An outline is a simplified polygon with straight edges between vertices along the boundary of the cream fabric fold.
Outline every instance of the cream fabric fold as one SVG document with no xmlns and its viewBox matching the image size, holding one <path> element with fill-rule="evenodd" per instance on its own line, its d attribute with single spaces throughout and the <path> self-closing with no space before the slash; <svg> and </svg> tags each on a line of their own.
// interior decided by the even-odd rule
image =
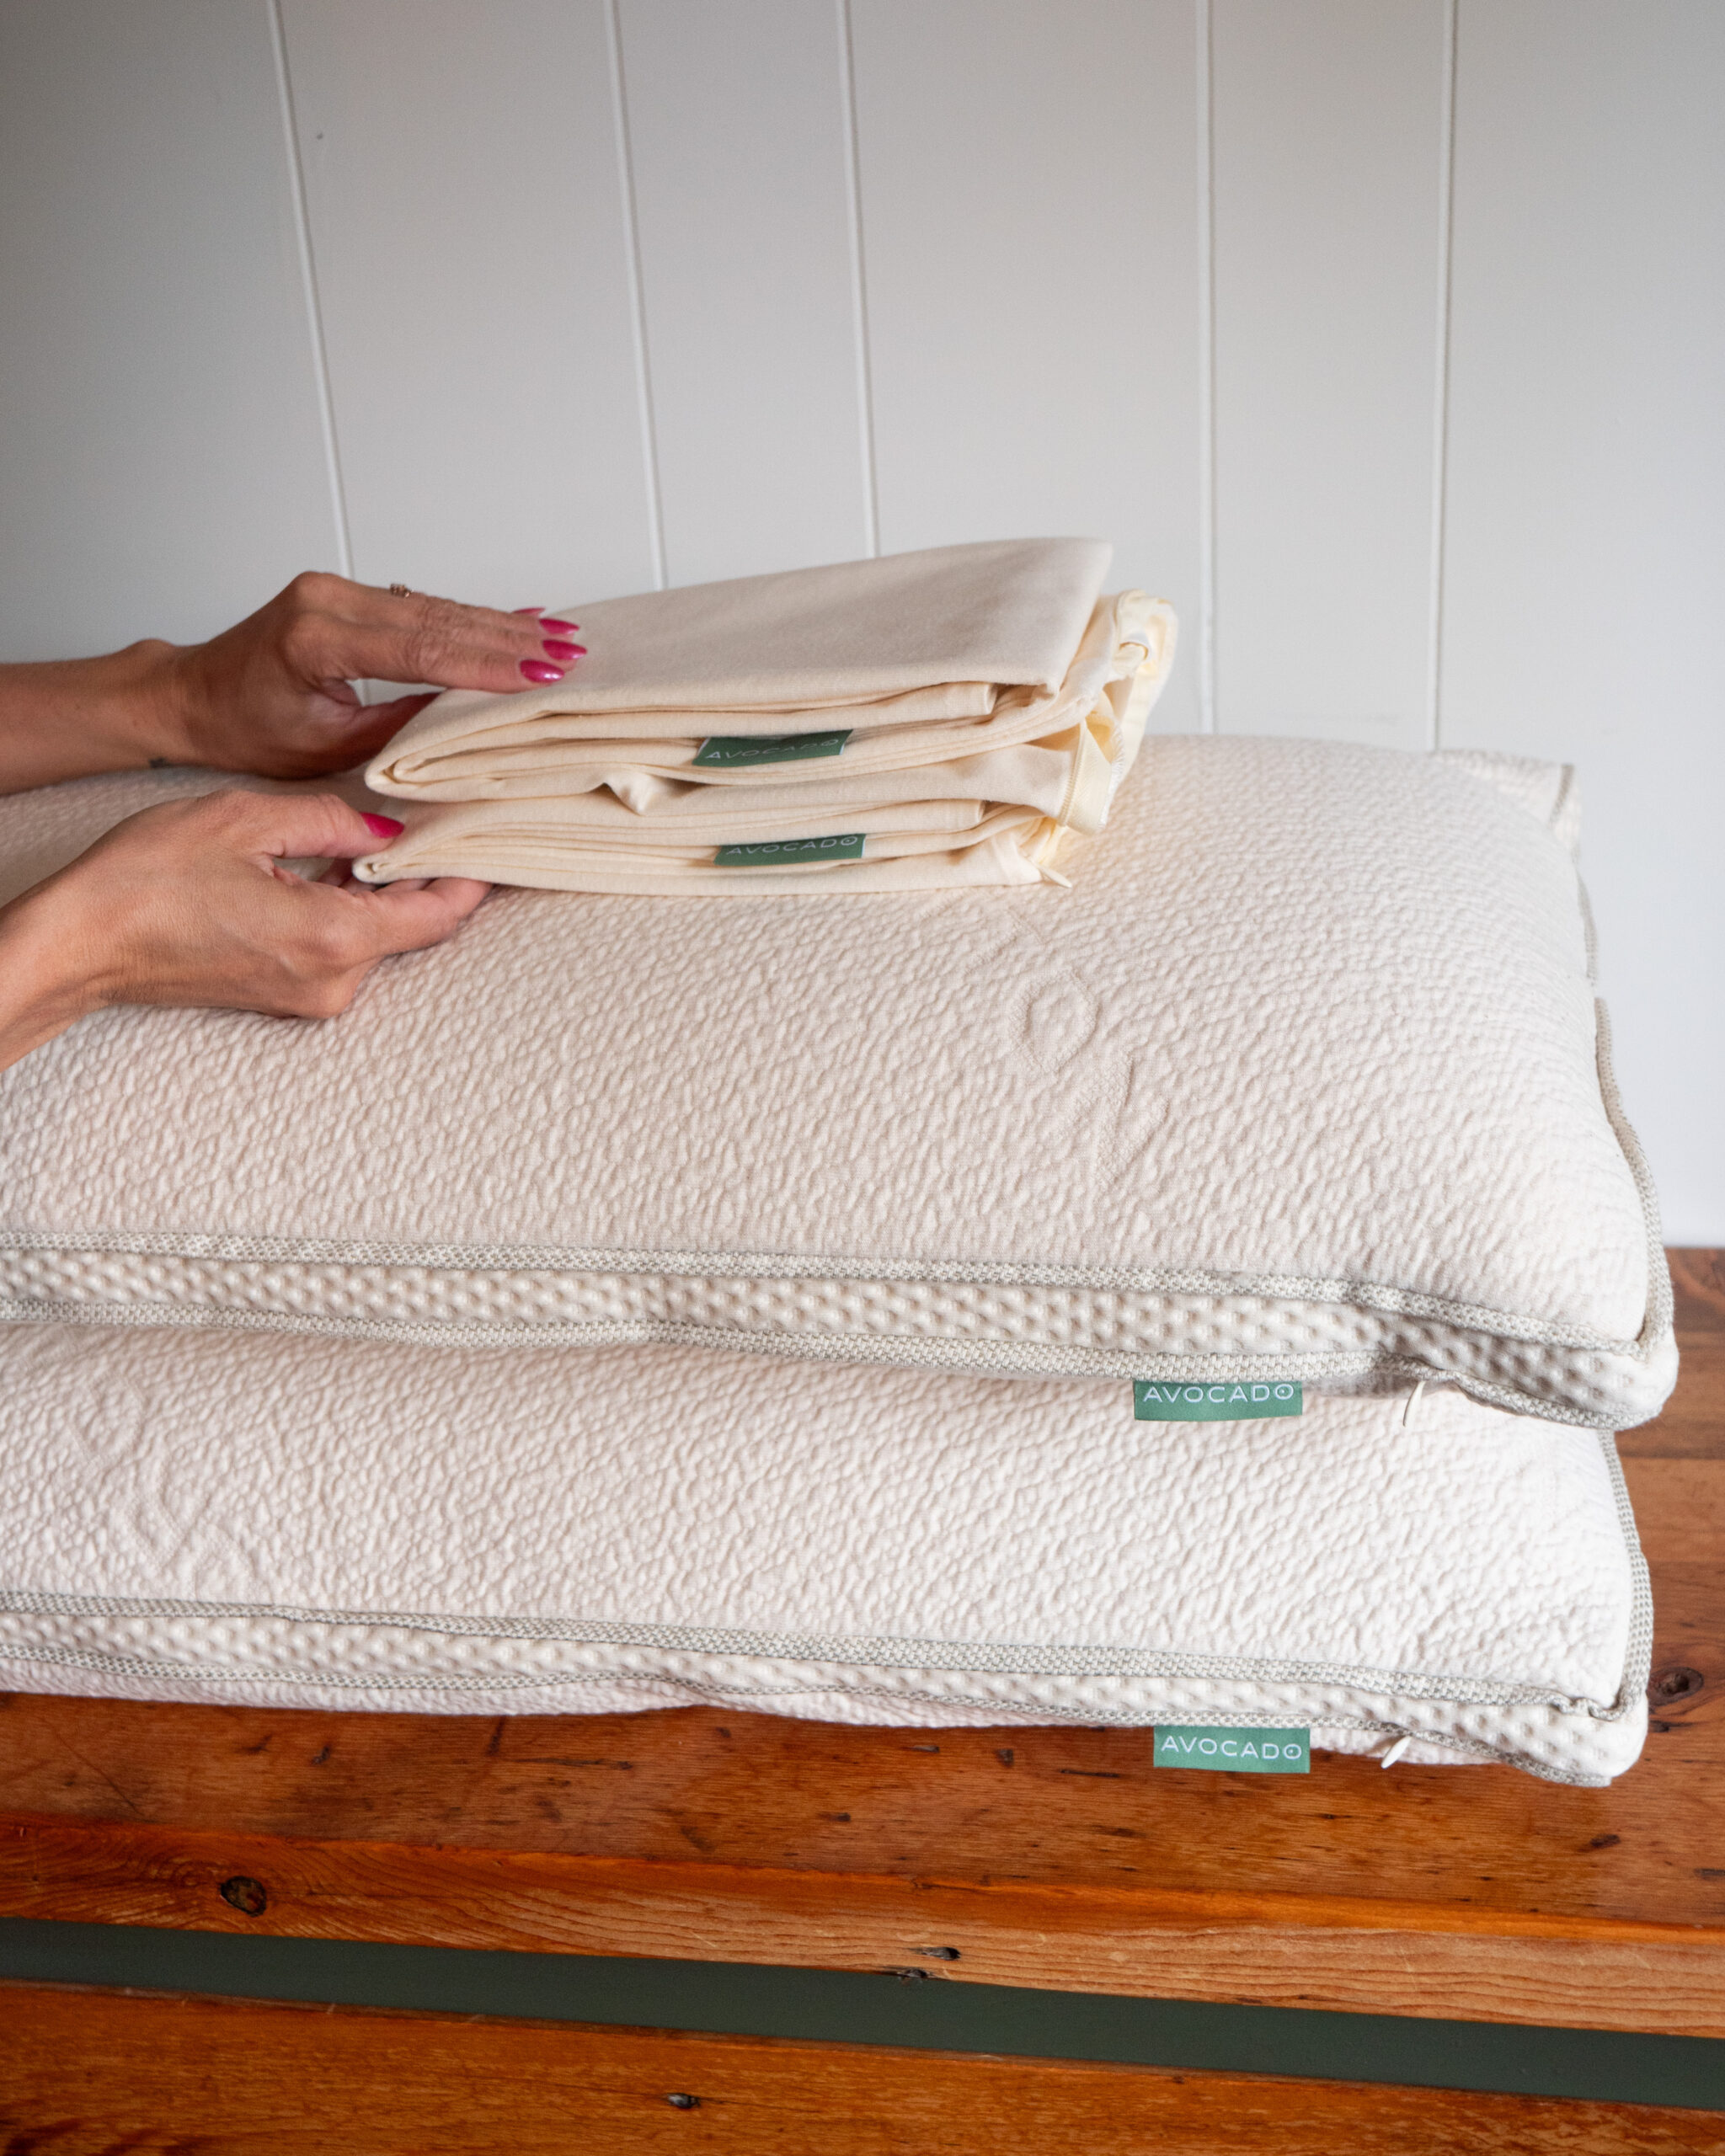
<svg viewBox="0 0 1725 2156">
<path fill-rule="evenodd" d="M 1092 616 L 1113 549 L 1099 540 L 1063 538 L 990 542 L 682 588 L 571 606 L 589 654 L 560 685 L 522 695 L 448 692 L 420 713 L 375 760 L 368 776 L 375 789 L 403 798 L 480 798 L 492 791 L 494 752 L 577 740 L 622 741 L 803 732 L 835 725 L 894 726 L 985 718 L 1012 687 L 1055 694 Z M 563 792 L 554 752 L 547 783 L 524 790 Z"/>
<path fill-rule="evenodd" d="M 775 837 L 764 820 L 750 823 L 750 837 L 677 842 L 678 835 L 585 830 L 559 819 L 569 803 L 537 802 L 503 813 L 494 803 L 440 808 L 387 855 L 364 865 L 371 881 L 457 874 L 534 889 L 644 895 L 775 895 L 915 889 L 1060 880 L 1057 866 L 1069 834 L 1033 810 L 999 808 L 989 813 L 977 803 L 912 804 L 910 812 L 881 811 L 865 823 L 861 817 L 788 819 L 798 826 Z M 916 830 L 917 806 L 968 812 L 969 829 Z"/>
<path fill-rule="evenodd" d="M 1019 686 L 998 697 L 987 718 L 821 735 L 821 754 L 779 763 L 697 766 L 701 739 L 658 743 L 569 739 L 547 730 L 534 743 L 493 744 L 483 755 L 500 762 L 482 798 L 407 809 L 407 831 L 385 851 L 355 864 L 355 873 L 373 883 L 450 873 L 541 888 L 649 894 L 783 894 L 1065 880 L 1059 867 L 1074 835 L 1097 832 L 1135 756 L 1172 661 L 1177 624 L 1167 604 L 1130 591 L 1097 601 L 1055 691 Z M 380 790 L 404 760 L 393 744 L 367 775 Z M 440 776 L 438 792 L 478 781 L 483 751 L 474 748 L 462 778 Z M 421 798 L 396 780 L 398 798 Z"/>
</svg>

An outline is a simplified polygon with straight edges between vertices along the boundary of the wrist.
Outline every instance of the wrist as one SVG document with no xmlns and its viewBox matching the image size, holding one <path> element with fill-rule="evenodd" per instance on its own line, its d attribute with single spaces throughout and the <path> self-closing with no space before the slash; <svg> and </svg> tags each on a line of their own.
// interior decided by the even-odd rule
<svg viewBox="0 0 1725 2156">
<path fill-rule="evenodd" d="M 147 638 L 113 654 L 107 663 L 114 670 L 105 684 L 107 712 L 114 740 L 132 750 L 131 767 L 195 763 L 197 698 L 195 681 L 187 662 L 197 648 L 178 646 L 159 640 Z"/>
<path fill-rule="evenodd" d="M 190 760 L 190 731 L 184 717 L 187 698 L 179 677 L 183 648 L 158 639 L 146 639 L 89 660 L 56 663 L 27 670 L 41 677 L 35 683 L 40 708 L 58 705 L 69 718 L 74 714 L 85 767 L 94 771 L 141 768 L 154 764 Z"/>
<path fill-rule="evenodd" d="M 181 649 L 160 640 L 145 640 L 115 652 L 85 659 L 28 663 L 0 667 L 0 791 L 17 791 L 71 778 L 189 760 L 190 735 L 184 715 L 190 698 L 181 682 Z"/>
<path fill-rule="evenodd" d="M 52 878 L 0 909 L 0 1070 L 45 1042 L 107 1001 L 101 985 L 102 969 L 87 927 L 56 889 L 59 878 Z"/>
</svg>

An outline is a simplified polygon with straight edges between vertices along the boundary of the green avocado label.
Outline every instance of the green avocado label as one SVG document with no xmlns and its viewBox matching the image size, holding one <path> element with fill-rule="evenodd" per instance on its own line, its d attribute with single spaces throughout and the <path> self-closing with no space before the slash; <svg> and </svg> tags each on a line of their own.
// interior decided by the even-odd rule
<svg viewBox="0 0 1725 2156">
<path fill-rule="evenodd" d="M 715 865 L 725 867 L 776 867 L 818 862 L 861 860 L 866 838 L 864 833 L 809 839 L 792 840 L 719 846 L 714 857 Z"/>
<path fill-rule="evenodd" d="M 786 763 L 836 756 L 842 752 L 851 736 L 851 729 L 772 736 L 709 737 L 704 739 L 692 761 L 697 767 L 743 767 Z"/>
<path fill-rule="evenodd" d="M 1153 1764 L 1156 1767 L 1185 1767 L 1208 1770 L 1276 1774 L 1307 1774 L 1311 1769 L 1310 1729 L 1238 1729 L 1212 1726 L 1156 1726 L 1154 1732 Z"/>
<path fill-rule="evenodd" d="M 1134 1381 L 1135 1419 L 1154 1421 L 1238 1420 L 1300 1416 L 1303 1412 L 1303 1385 L 1287 1381 L 1225 1380 L 1205 1383 L 1168 1383 L 1141 1380 Z"/>
</svg>

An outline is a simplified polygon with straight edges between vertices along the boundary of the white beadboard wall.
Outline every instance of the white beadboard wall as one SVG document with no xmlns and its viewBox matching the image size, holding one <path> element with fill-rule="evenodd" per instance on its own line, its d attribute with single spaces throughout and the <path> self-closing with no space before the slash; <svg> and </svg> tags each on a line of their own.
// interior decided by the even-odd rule
<svg viewBox="0 0 1725 2156">
<path fill-rule="evenodd" d="M 1171 596 L 1186 625 L 1180 669 L 1156 719 L 1164 728 L 1318 734 L 1402 747 L 1485 745 L 1578 763 L 1590 811 L 1585 847 L 1626 1099 L 1652 1152 L 1672 1241 L 1725 1242 L 1725 1123 L 1714 1088 L 1725 1045 L 1725 7 L 1717 0 L 0 0 L 0 657 L 51 656 L 215 630 L 310 563 L 520 606 L 1002 533 L 1077 530 L 1114 537 L 1120 576 Z"/>
</svg>

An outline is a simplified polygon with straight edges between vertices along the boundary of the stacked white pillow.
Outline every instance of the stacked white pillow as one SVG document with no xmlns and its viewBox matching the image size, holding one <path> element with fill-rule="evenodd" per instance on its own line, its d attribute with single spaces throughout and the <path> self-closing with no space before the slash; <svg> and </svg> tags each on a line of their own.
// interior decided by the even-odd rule
<svg viewBox="0 0 1725 2156">
<path fill-rule="evenodd" d="M 80 1527 L 63 1436 L 56 1518 L 36 1519 L 9 1557 L 20 1682 L 377 1705 L 643 1704 L 727 1691 L 797 1712 L 1306 1722 L 1341 1749 L 1399 1742 L 1587 1780 L 1621 1769 L 1637 1746 L 1647 1607 L 1607 1433 L 1656 1413 L 1674 1373 L 1669 1297 L 1648 1181 L 1616 1100 L 1573 857 L 1573 789 L 1554 767 L 1293 741 L 1152 739 L 1074 888 L 739 903 L 500 894 L 446 947 L 383 967 L 334 1027 L 205 1012 L 104 1012 L 0 1077 L 1 1441 L 19 1454 L 67 1423 L 53 1404 L 80 1368 L 106 1374 L 90 1443 L 165 1461 L 256 1453 L 251 1495 L 350 1460 L 357 1479 L 328 1516 L 373 1554 L 358 1572 L 258 1548 L 237 1587 L 213 1553 L 235 1545 L 219 1504 L 155 1571 Z M 489 1539 L 441 1571 L 339 1406 L 350 1390 L 387 1428 L 430 1428 L 468 1460 Z M 164 772 L 0 802 L 0 857 L 24 883 L 134 806 L 216 780 Z M 1183 1428 L 1134 1422 L 1130 1380 L 1301 1384 L 1303 1418 Z M 606 1509 L 519 1579 L 493 1558 L 533 1542 L 536 1494 L 565 1457 Z M 884 1480 L 832 1483 L 835 1527 L 823 1541 L 820 1428 L 879 1438 Z M 745 1459 L 784 1492 L 776 1528 L 709 1493 Z M 679 1444 L 692 1398 L 710 1399 L 739 1449 Z M 686 1566 L 666 1497 L 682 1486 L 712 1530 Z M 976 1525 L 1035 1490 L 1031 1540 L 1004 1545 Z M 953 1553 L 952 1582 L 918 1587 L 932 1523 Z"/>
<path fill-rule="evenodd" d="M 1407 1401 L 1322 1396 L 1299 1422 L 1136 1423 L 1129 1386 L 842 1367 L 677 1348 L 481 1349 L 246 1333 L 40 1325 L 0 1332 L 0 1448 L 12 1496 L 0 1518 L 0 1688 L 262 1705 L 478 1714 L 611 1712 L 705 1703 L 847 1722 L 1302 1726 L 1320 1747 L 1449 1764 L 1503 1758 L 1550 1780 L 1594 1784 L 1631 1764 L 1642 1742 L 1650 1622 L 1644 1572 L 1610 1437 L 1479 1406 L 1450 1388 Z"/>
<path fill-rule="evenodd" d="M 1567 776 L 1554 767 L 1395 754 L 1324 742 L 1155 739 L 1074 889 L 749 903 L 500 893 L 448 945 L 382 968 L 334 1028 L 209 1011 L 104 1011 L 0 1075 L 0 1313 L 525 1344 L 662 1341 L 1000 1374 L 1277 1379 L 1359 1390 L 1439 1377 L 1496 1406 L 1614 1429 L 1656 1413 L 1675 1373 L 1670 1305 L 1649 1183 L 1616 1101 L 1572 847 Z M 189 776 L 147 774 L 0 801 L 0 857 L 21 850 L 35 867 Z"/>
</svg>

